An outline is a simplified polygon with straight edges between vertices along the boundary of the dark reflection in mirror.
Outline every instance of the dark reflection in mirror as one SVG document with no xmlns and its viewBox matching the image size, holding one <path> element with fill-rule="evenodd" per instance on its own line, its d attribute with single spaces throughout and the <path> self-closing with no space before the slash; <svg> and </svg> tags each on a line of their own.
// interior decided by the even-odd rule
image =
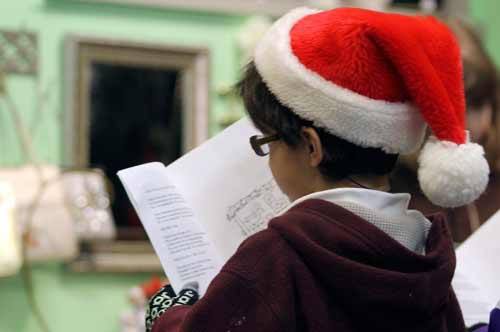
<svg viewBox="0 0 500 332">
<path fill-rule="evenodd" d="M 166 165 L 179 157 L 182 152 L 182 121 L 180 93 L 180 76 L 178 71 L 170 70 L 99 63 L 93 63 L 91 67 L 92 75 L 90 90 L 90 130 L 89 163 L 91 167 L 97 167 L 103 170 L 110 181 L 113 197 L 112 210 L 118 232 L 118 239 L 143 239 L 145 236 L 137 216 L 115 172 L 121 169 L 152 161 L 161 161 Z"/>
</svg>

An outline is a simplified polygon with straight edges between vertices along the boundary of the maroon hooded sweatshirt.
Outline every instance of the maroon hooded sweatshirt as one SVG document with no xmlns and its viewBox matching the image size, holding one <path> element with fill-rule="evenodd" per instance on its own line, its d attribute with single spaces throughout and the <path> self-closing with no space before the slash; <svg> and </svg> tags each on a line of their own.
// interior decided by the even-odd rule
<svg viewBox="0 0 500 332">
<path fill-rule="evenodd" d="M 153 332 L 292 332 L 296 331 L 327 332 L 379 331 L 430 332 L 465 332 L 462 314 L 451 286 L 455 265 L 454 247 L 444 219 L 438 215 L 429 218 L 432 223 L 427 239 L 425 255 L 420 255 L 409 250 L 374 225 L 338 205 L 323 200 L 311 199 L 298 204 L 282 215 L 271 220 L 267 229 L 256 234 L 246 240 L 213 281 L 205 295 L 194 306 L 178 306 L 167 310 L 153 325 Z"/>
</svg>

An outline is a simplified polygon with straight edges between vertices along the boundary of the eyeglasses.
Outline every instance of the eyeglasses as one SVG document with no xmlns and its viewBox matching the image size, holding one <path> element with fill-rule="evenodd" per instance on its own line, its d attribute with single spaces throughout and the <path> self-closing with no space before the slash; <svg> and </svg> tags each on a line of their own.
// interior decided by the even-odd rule
<svg viewBox="0 0 500 332">
<path fill-rule="evenodd" d="M 280 136 L 277 134 L 269 136 L 255 135 L 250 137 L 250 144 L 252 147 L 255 153 L 259 156 L 265 156 L 269 154 L 269 147 L 268 143 L 275 141 L 280 139 Z"/>
</svg>

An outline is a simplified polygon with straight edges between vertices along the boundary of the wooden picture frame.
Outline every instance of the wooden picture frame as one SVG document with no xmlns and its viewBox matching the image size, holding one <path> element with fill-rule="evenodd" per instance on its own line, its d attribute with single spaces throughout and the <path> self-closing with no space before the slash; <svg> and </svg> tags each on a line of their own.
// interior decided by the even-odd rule
<svg viewBox="0 0 500 332">
<path fill-rule="evenodd" d="M 185 47 L 143 43 L 111 39 L 71 36 L 66 39 L 65 79 L 67 88 L 66 95 L 64 127 L 65 128 L 64 163 L 73 167 L 88 167 L 89 90 L 90 82 L 90 65 L 95 62 L 132 66 L 179 70 L 181 74 L 184 108 L 183 113 L 185 119 L 183 152 L 187 152 L 209 138 L 209 119 L 210 115 L 209 98 L 209 52 L 206 48 Z"/>
<path fill-rule="evenodd" d="M 121 40 L 73 36 L 69 36 L 65 42 L 66 50 L 65 73 L 66 84 L 64 122 L 64 164 L 70 167 L 79 168 L 89 167 L 90 131 L 90 90 L 92 75 L 91 65 L 96 63 L 132 67 L 166 70 L 174 70 L 179 73 L 182 98 L 182 121 L 183 125 L 182 153 L 187 152 L 209 138 L 209 103 L 209 51 L 205 48 L 163 45 Z M 158 271 L 162 268 L 148 240 L 141 240 L 145 234 L 139 229 L 126 228 L 118 230 L 118 239 L 114 241 L 86 241 L 81 248 L 83 253 L 69 267 L 76 271 L 133 272 Z"/>
</svg>

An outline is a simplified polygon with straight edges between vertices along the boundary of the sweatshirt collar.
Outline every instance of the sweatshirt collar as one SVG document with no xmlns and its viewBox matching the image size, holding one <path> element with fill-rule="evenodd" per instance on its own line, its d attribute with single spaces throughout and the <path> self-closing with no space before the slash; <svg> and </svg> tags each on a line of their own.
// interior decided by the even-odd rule
<svg viewBox="0 0 500 332">
<path fill-rule="evenodd" d="M 320 199 L 332 202 L 333 203 L 345 201 L 349 201 L 371 209 L 382 210 L 390 216 L 400 215 L 403 211 L 407 211 L 408 206 L 411 198 L 411 194 L 394 194 L 381 191 L 361 188 L 336 188 L 312 193 L 301 197 L 291 203 L 283 212 L 287 211 L 294 206 L 299 204 L 304 201 L 310 199 Z"/>
<path fill-rule="evenodd" d="M 296 200 L 290 204 L 284 212 L 306 200 L 313 199 L 321 199 L 338 205 L 361 217 L 376 226 L 404 246 L 413 251 L 419 253 L 423 253 L 425 249 L 425 243 L 429 230 L 431 226 L 431 222 L 420 212 L 415 210 L 408 210 L 411 195 L 403 193 L 394 194 L 381 191 L 358 188 L 338 188 L 312 193 Z"/>
</svg>

